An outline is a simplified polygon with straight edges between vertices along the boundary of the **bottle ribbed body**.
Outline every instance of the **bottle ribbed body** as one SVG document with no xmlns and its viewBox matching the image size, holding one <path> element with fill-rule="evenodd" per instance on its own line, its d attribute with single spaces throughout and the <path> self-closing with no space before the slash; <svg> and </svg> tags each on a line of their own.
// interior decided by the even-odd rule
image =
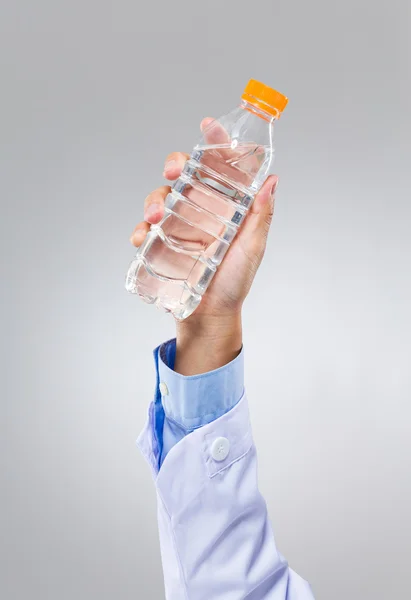
<svg viewBox="0 0 411 600">
<path fill-rule="evenodd" d="M 165 201 L 165 211 L 161 222 L 152 226 L 129 268 L 126 279 L 126 288 L 129 292 L 137 294 L 145 301 L 171 312 L 179 321 L 189 316 L 197 307 L 244 220 L 256 194 L 267 176 L 272 170 L 273 148 L 272 137 L 273 119 L 244 102 L 227 116 L 211 122 L 204 130 L 200 141 L 194 148 L 179 178 L 174 183 Z"/>
</svg>

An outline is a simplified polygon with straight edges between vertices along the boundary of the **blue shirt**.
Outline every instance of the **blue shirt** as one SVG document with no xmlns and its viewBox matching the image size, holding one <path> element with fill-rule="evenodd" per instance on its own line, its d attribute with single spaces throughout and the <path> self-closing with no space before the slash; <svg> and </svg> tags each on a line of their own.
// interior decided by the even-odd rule
<svg viewBox="0 0 411 600">
<path fill-rule="evenodd" d="M 172 447 L 184 437 L 196 429 L 210 423 L 228 412 L 238 403 L 244 392 L 244 353 L 242 348 L 240 353 L 234 360 L 220 368 L 200 375 L 184 376 L 174 371 L 174 366 L 176 351 L 176 340 L 172 339 L 158 347 L 154 352 L 157 371 L 157 385 L 158 403 L 161 398 L 161 406 L 157 409 L 160 414 L 163 409 L 164 415 L 158 414 L 159 427 L 163 430 L 158 432 L 161 450 L 160 466 Z"/>
</svg>

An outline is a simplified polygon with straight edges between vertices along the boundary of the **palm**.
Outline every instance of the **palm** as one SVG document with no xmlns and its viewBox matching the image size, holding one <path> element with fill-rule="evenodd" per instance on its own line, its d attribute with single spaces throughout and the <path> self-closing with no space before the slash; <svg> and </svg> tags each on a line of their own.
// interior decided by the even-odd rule
<svg viewBox="0 0 411 600">
<path fill-rule="evenodd" d="M 239 307 L 250 289 L 253 279 L 260 263 L 264 252 L 264 240 L 257 240 L 251 237 L 248 230 L 253 229 L 258 216 L 251 212 L 247 217 L 247 230 L 241 230 L 228 251 L 222 263 L 218 269 L 195 314 L 219 314 L 224 311 L 231 311 Z"/>
</svg>

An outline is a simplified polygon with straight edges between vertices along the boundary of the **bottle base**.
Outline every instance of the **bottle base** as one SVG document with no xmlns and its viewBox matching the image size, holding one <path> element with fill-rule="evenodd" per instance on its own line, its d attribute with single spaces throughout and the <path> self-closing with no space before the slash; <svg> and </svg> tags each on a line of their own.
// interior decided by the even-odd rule
<svg viewBox="0 0 411 600">
<path fill-rule="evenodd" d="M 177 320 L 182 321 L 191 315 L 196 309 L 201 301 L 202 297 L 191 290 L 189 288 L 186 282 L 166 278 L 155 274 L 145 263 L 141 257 L 137 256 L 132 262 L 126 276 L 125 289 L 130 293 L 138 295 L 142 300 L 148 304 L 153 304 L 159 309 L 172 314 Z"/>
</svg>

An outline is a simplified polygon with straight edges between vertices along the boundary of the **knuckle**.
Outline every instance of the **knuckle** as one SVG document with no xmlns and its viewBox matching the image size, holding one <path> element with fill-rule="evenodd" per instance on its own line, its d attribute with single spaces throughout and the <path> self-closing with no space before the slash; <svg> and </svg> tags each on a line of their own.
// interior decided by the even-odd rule
<svg viewBox="0 0 411 600">
<path fill-rule="evenodd" d="M 186 153 L 176 151 L 167 155 L 166 159 L 166 163 L 170 161 L 175 161 L 179 163 L 183 163 L 187 160 L 188 156 Z"/>
<path fill-rule="evenodd" d="M 148 206 L 149 204 L 153 202 L 153 199 L 152 199 L 154 192 L 150 192 L 146 197 L 144 201 L 144 206 Z"/>
<path fill-rule="evenodd" d="M 172 161 L 172 160 L 180 162 L 179 161 L 181 160 L 182 154 L 181 152 L 176 151 L 167 155 L 166 160 L 166 162 Z"/>
<path fill-rule="evenodd" d="M 168 194 L 170 190 L 170 186 L 159 186 L 161 187 L 157 188 L 148 194 L 144 202 L 144 206 L 147 206 L 154 203 L 163 203 L 167 194 Z"/>
<path fill-rule="evenodd" d="M 170 152 L 166 157 L 165 161 L 166 163 L 172 160 L 176 160 L 176 158 L 178 154 L 178 152 Z"/>
</svg>

